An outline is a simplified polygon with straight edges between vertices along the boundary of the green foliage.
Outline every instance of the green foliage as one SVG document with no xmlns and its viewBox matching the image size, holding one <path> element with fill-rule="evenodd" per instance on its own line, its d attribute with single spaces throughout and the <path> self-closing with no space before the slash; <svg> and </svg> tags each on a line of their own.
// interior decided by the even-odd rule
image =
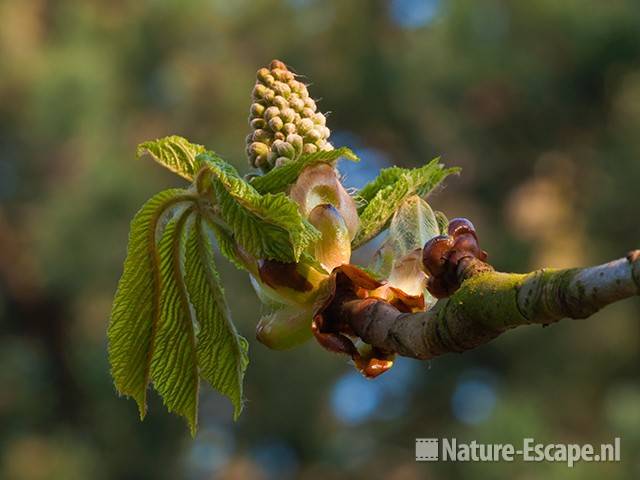
<svg viewBox="0 0 640 480">
<path fill-rule="evenodd" d="M 348 148 L 306 155 L 247 183 L 233 167 L 215 154 L 176 135 L 140 144 L 137 155 L 147 153 L 164 166 L 194 183 L 189 190 L 169 190 L 159 193 L 146 203 L 133 220 L 124 271 L 114 301 L 109 332 L 109 353 L 114 381 L 119 392 L 136 399 L 142 419 L 146 412 L 146 390 L 151 381 L 170 411 L 186 418 L 193 434 L 197 427 L 198 393 L 201 377 L 232 400 L 235 419 L 242 411 L 242 382 L 248 362 L 246 340 L 238 334 L 232 322 L 214 261 L 210 240 L 213 233 L 223 255 L 238 267 L 253 271 L 259 258 L 284 262 L 301 262 L 322 271 L 309 249 L 320 237 L 320 233 L 301 213 L 297 204 L 283 192 L 294 181 L 305 167 L 319 163 L 332 163 L 342 156 L 357 162 L 357 156 Z M 383 171 L 379 177 L 359 192 L 364 204 L 360 210 L 362 227 L 353 244 L 359 245 L 377 234 L 395 213 L 391 228 L 395 231 L 383 250 L 394 259 L 402 257 L 438 228 L 435 216 L 426 203 L 418 197 L 425 195 L 455 169 L 445 169 L 435 160 L 422 168 L 411 170 L 394 167 Z"/>
<path fill-rule="evenodd" d="M 329 151 L 321 151 L 310 154 L 306 154 L 280 167 L 273 169 L 263 176 L 254 177 L 250 183 L 259 193 L 275 193 L 283 191 L 291 184 L 294 183 L 304 168 L 319 163 L 333 163 L 341 157 L 356 162 L 360 161 L 352 150 L 346 147 L 342 147 L 337 149 Z"/>
<path fill-rule="evenodd" d="M 387 225 L 393 215 L 407 199 L 413 195 L 424 197 L 449 175 L 460 172 L 458 168 L 444 168 L 437 158 L 422 167 L 414 169 L 393 167 L 382 170 L 377 178 L 365 186 L 359 193 L 359 198 L 361 205 L 358 210 L 360 217 L 360 229 L 352 243 L 352 248 L 357 248 L 379 234 Z"/>
<path fill-rule="evenodd" d="M 113 304 L 110 325 L 108 330 L 111 371 L 117 390 L 122 394 L 133 397 L 138 404 L 142 419 L 146 413 L 146 391 L 149 379 L 153 338 L 160 316 L 160 284 L 159 257 L 156 244 L 156 234 L 163 214 L 171 212 L 181 202 L 190 200 L 185 190 L 174 189 L 161 192 L 149 200 L 134 217 L 130 229 L 128 249 L 124 267 L 124 272 L 120 280 Z"/>
<path fill-rule="evenodd" d="M 173 135 L 167 137 L 142 143 L 137 148 L 137 156 L 139 157 L 148 154 L 156 161 L 171 171 L 190 181 L 192 181 L 201 167 L 196 159 L 197 155 L 206 151 L 205 147 L 201 145 L 191 143 L 183 137 Z"/>
<path fill-rule="evenodd" d="M 207 224 L 208 226 L 214 234 L 220 253 L 237 268 L 241 270 L 248 270 L 248 267 L 245 263 L 244 259 L 240 256 L 236 242 L 235 242 L 233 234 L 223 227 L 219 225 L 210 219 L 208 219 Z"/>
<path fill-rule="evenodd" d="M 435 211 L 434 213 L 439 228 L 440 234 L 447 234 L 448 230 L 449 219 L 446 216 L 443 212 L 439 211 Z"/>
<path fill-rule="evenodd" d="M 197 356 L 200 374 L 205 379 L 216 389 L 230 398 L 235 406 L 234 418 L 240 415 L 242 408 L 243 377 L 248 363 L 248 342 L 238 334 L 232 321 L 218 274 L 216 270 L 212 250 L 201 217 L 197 217 L 188 239 L 186 250 L 185 280 L 190 299 L 198 319 L 200 329 L 197 335 Z"/>
<path fill-rule="evenodd" d="M 413 195 L 403 202 L 403 203 L 394 215 L 390 223 L 389 230 L 389 236 L 385 243 L 394 252 L 394 256 L 398 258 L 402 258 L 418 248 L 422 248 L 427 241 L 440 234 L 440 228 L 438 224 L 436 216 L 428 203 L 417 195 Z"/>
<path fill-rule="evenodd" d="M 212 186 L 216 213 L 233 234 L 235 240 L 247 253 L 255 258 L 271 259 L 285 262 L 298 261 L 304 249 L 319 238 L 319 233 L 300 213 L 297 205 L 283 193 L 261 195 L 256 189 L 239 176 L 234 168 L 220 159 L 206 152 L 198 157 L 206 161 L 212 177 Z"/>
<path fill-rule="evenodd" d="M 196 430 L 198 393 L 199 381 L 194 328 L 191 316 L 189 301 L 182 276 L 182 269 L 184 246 L 185 224 L 194 207 L 190 207 L 168 223 L 162 235 L 158 248 L 160 279 L 160 306 L 159 317 L 154 329 L 151 348 L 151 378 L 155 388 L 161 396 L 168 409 L 186 418 L 193 434 Z"/>
<path fill-rule="evenodd" d="M 211 221 L 209 200 L 186 190 L 177 189 L 161 192 L 148 201 L 133 219 L 124 271 L 114 301 L 109 329 L 109 354 L 115 386 L 120 393 L 133 397 L 139 405 L 141 419 L 146 415 L 146 390 L 151 381 L 169 410 L 186 418 L 193 434 L 197 427 L 198 394 L 200 377 L 231 399 L 236 419 L 242 410 L 242 382 L 248 361 L 246 340 L 239 335 L 231 321 L 229 311 L 215 266 L 209 238 L 204 225 L 211 227 L 220 242 L 221 250 L 239 265 L 244 267 L 226 230 Z M 262 213 L 283 212 L 279 204 L 259 195 L 244 181 L 233 175 L 234 170 L 216 157 L 208 155 L 209 171 L 215 180 L 213 186 L 224 188 L 228 210 L 243 210 L 242 202 Z M 281 250 L 296 251 L 287 238 L 273 238 L 274 243 L 287 243 Z M 188 171 L 179 163 L 174 165 L 178 171 Z M 298 230 L 291 237 L 299 242 Z M 250 196 L 244 188 L 255 194 Z"/>
</svg>

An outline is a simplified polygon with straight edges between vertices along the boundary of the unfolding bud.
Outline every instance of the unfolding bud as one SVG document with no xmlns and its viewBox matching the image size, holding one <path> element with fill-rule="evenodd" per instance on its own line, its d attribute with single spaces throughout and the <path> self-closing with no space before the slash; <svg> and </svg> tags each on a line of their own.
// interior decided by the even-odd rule
<svg viewBox="0 0 640 480">
<path fill-rule="evenodd" d="M 285 263 L 272 260 L 259 260 L 258 265 L 258 277 L 251 277 L 254 288 L 262 302 L 266 304 L 270 303 L 292 305 L 310 305 L 316 297 L 320 283 L 327 275 L 304 263 Z"/>
<path fill-rule="evenodd" d="M 256 334 L 256 339 L 271 349 L 280 350 L 288 349 L 297 346 L 312 337 L 311 325 L 312 319 L 312 310 L 309 308 L 305 309 L 297 307 L 284 307 L 262 317 L 257 325 Z"/>
<path fill-rule="evenodd" d="M 329 204 L 334 206 L 344 221 L 349 231 L 350 239 L 354 238 L 359 226 L 359 219 L 354 200 L 343 187 L 334 168 L 330 165 L 322 163 L 306 167 L 299 176 L 297 180 L 290 188 L 289 195 L 299 206 L 304 215 L 308 216 L 317 205 Z M 316 146 L 309 144 L 304 144 L 304 150 L 309 146 Z"/>
<path fill-rule="evenodd" d="M 247 150 L 249 159 L 252 165 L 267 172 L 276 166 L 277 159 L 282 157 L 294 159 L 304 153 L 314 153 L 320 150 L 332 150 L 333 146 L 328 141 L 330 131 L 325 127 L 326 119 L 321 113 L 316 113 L 317 108 L 315 102 L 309 95 L 306 85 L 295 79 L 295 76 L 282 61 L 274 60 L 268 68 L 262 68 L 256 73 L 257 81 L 253 91 L 253 103 L 250 110 L 250 125 L 254 131 L 261 130 L 247 137 L 247 145 L 256 142 L 264 143 L 275 155 L 256 154 L 251 148 Z M 287 141 L 293 149 L 293 156 L 289 150 L 283 155 L 281 151 L 282 146 L 276 146 L 275 140 L 285 141 L 291 135 L 296 135 L 295 141 Z"/>
<path fill-rule="evenodd" d="M 331 272 L 335 267 L 349 263 L 351 252 L 351 240 L 347 226 L 344 220 L 336 208 L 330 204 L 320 204 L 312 209 L 308 218 L 311 224 L 321 232 L 322 236 L 320 240 L 316 242 L 314 248 L 315 257 L 327 271 Z"/>
</svg>

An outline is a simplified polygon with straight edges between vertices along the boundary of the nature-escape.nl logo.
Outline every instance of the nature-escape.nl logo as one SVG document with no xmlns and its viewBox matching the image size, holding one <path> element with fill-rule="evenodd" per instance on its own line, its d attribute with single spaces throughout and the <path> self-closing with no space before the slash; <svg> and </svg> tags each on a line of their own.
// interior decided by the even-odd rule
<svg viewBox="0 0 640 480">
<path fill-rule="evenodd" d="M 577 461 L 592 462 L 620 462 L 620 438 L 616 437 L 612 443 L 595 444 L 572 444 L 552 443 L 546 444 L 537 442 L 532 438 L 524 438 L 521 445 L 516 445 L 511 443 L 495 444 L 480 443 L 474 440 L 470 442 L 458 442 L 456 438 L 416 438 L 416 461 L 485 462 L 512 462 L 519 459 L 526 462 L 540 462 L 545 461 L 566 463 L 568 467 L 573 467 Z"/>
</svg>

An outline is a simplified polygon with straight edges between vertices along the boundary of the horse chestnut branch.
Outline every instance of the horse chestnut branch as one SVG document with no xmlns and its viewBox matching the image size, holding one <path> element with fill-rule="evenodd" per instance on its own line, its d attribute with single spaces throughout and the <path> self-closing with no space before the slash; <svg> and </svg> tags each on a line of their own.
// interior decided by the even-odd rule
<svg viewBox="0 0 640 480">
<path fill-rule="evenodd" d="M 460 217 L 450 220 L 434 218 L 443 233 L 404 250 L 400 258 L 393 258 L 394 274 L 421 276 L 417 295 L 410 294 L 386 280 L 374 279 L 368 272 L 350 264 L 351 243 L 359 228 L 359 216 L 353 200 L 343 187 L 334 165 L 318 164 L 304 169 L 286 192 L 298 205 L 303 215 L 323 236 L 308 253 L 317 263 L 284 263 L 257 259 L 251 268 L 253 285 L 264 303 L 276 307 L 258 323 L 257 338 L 272 349 L 289 348 L 312 336 L 327 350 L 348 355 L 365 376 L 374 377 L 389 369 L 396 354 L 425 359 L 449 352 L 461 352 L 475 347 L 516 326 L 535 323 L 547 325 L 564 317 L 583 318 L 612 302 L 637 294 L 640 289 L 640 253 L 634 252 L 626 258 L 597 267 L 566 270 L 541 270 L 527 274 L 498 273 L 487 262 L 487 252 L 481 249 L 475 227 L 469 220 Z M 325 117 L 317 109 L 306 88 L 282 62 L 276 60 L 258 72 L 250 118 L 252 132 L 247 138 L 247 153 L 252 166 L 265 172 L 281 167 L 305 154 L 332 149 Z M 439 300 L 433 307 L 429 294 Z"/>
<path fill-rule="evenodd" d="M 605 306 L 629 297 L 640 295 L 640 250 L 635 250 L 623 258 L 593 267 L 557 270 L 543 269 L 525 274 L 504 273 L 495 271 L 476 256 L 460 260 L 468 266 L 458 269 L 460 287 L 448 298 L 441 300 L 430 311 L 406 314 L 387 302 L 377 299 L 357 300 L 349 298 L 333 307 L 336 316 L 364 341 L 381 350 L 419 359 L 429 359 L 449 352 L 462 352 L 478 347 L 508 330 L 522 325 L 535 324 L 547 325 L 565 318 L 578 319 L 587 318 Z"/>
</svg>

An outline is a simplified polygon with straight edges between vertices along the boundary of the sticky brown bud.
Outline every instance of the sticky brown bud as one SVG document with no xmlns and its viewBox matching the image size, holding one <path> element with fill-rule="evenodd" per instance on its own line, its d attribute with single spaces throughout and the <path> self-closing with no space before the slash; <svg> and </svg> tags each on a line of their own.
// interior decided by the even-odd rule
<svg viewBox="0 0 640 480">
<path fill-rule="evenodd" d="M 429 240 L 425 245 L 423 249 L 423 264 L 428 274 L 432 276 L 437 276 L 443 273 L 448 258 L 449 252 L 453 244 L 453 239 L 446 235 L 439 235 Z"/>
<path fill-rule="evenodd" d="M 452 294 L 459 288 L 462 280 L 459 265 L 464 261 L 472 261 L 476 259 L 484 262 L 487 258 L 486 252 L 480 249 L 475 229 L 469 220 L 462 218 L 457 218 L 448 223 L 448 235 L 440 235 L 428 241 L 423 248 L 423 265 L 429 276 L 427 287 L 430 293 L 437 298 L 443 298 Z M 481 269 L 491 268 L 484 265 Z"/>
<path fill-rule="evenodd" d="M 449 235 L 456 237 L 463 234 L 468 233 L 472 234 L 477 240 L 477 237 L 474 225 L 473 226 L 472 222 L 465 218 L 453 218 L 449 223 L 448 227 L 448 231 Z"/>
</svg>

